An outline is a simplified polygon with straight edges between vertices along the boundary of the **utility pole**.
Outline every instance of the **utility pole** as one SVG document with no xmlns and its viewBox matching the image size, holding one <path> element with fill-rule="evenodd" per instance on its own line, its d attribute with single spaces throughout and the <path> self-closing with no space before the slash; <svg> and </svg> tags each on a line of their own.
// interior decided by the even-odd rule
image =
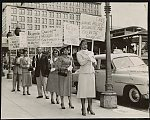
<svg viewBox="0 0 150 120">
<path fill-rule="evenodd" d="M 109 2 L 106 2 L 105 4 L 106 20 L 106 62 L 107 60 L 106 67 L 107 65 L 106 72 L 106 77 L 105 88 L 105 92 L 103 93 L 101 93 L 100 102 L 100 106 L 106 108 L 117 108 L 117 96 L 115 92 L 113 92 L 112 76 L 111 75 L 112 70 L 111 69 L 111 51 L 110 36 L 110 16 L 109 14 L 111 10 L 111 5 L 110 7 Z"/>
</svg>

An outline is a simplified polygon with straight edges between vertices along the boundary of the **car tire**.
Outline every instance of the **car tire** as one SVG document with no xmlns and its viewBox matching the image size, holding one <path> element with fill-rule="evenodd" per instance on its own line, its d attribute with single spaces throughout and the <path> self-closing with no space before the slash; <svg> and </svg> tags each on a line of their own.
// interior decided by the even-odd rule
<svg viewBox="0 0 150 120">
<path fill-rule="evenodd" d="M 126 94 L 127 92 L 126 96 L 128 101 L 129 102 L 133 104 L 139 104 L 141 100 L 141 95 L 139 91 L 136 87 L 130 87 L 128 88 Z"/>
</svg>

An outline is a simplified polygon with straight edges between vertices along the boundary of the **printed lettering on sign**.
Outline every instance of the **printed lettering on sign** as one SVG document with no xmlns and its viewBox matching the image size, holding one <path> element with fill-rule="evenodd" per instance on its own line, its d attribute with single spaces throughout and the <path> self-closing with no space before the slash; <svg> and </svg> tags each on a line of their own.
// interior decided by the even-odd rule
<svg viewBox="0 0 150 120">
<path fill-rule="evenodd" d="M 14 50 L 19 49 L 19 36 L 13 36 L 8 38 L 9 46 L 9 50 Z"/>
<path fill-rule="evenodd" d="M 83 14 L 81 14 L 81 18 L 80 33 L 80 38 L 91 39 L 91 40 L 104 41 L 105 39 L 106 23 L 106 19 L 102 17 L 89 15 Z"/>
</svg>

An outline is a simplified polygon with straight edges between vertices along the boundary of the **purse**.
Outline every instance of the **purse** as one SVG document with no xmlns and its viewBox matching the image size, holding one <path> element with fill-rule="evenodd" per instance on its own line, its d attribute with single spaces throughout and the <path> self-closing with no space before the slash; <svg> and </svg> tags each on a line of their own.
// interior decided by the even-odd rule
<svg viewBox="0 0 150 120">
<path fill-rule="evenodd" d="M 58 71 L 58 75 L 62 76 L 67 77 L 67 71 L 68 73 L 67 69 L 59 69 Z"/>
<path fill-rule="evenodd" d="M 33 67 L 31 65 L 28 69 L 28 71 L 33 71 Z"/>
</svg>

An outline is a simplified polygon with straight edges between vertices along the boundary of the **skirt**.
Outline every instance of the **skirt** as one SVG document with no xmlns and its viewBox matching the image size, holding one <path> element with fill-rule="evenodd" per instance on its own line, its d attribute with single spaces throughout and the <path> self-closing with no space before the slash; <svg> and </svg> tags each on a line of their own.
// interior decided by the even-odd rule
<svg viewBox="0 0 150 120">
<path fill-rule="evenodd" d="M 63 96 L 71 96 L 72 82 L 72 74 L 69 72 L 66 77 L 59 75 L 58 74 L 59 77 L 58 82 L 59 86 L 59 90 L 58 95 Z"/>
<path fill-rule="evenodd" d="M 52 92 L 58 93 L 59 89 L 58 84 L 58 72 L 56 71 L 52 72 L 50 72 L 49 76 L 48 76 L 46 89 L 47 91 Z"/>
<path fill-rule="evenodd" d="M 32 86 L 32 80 L 31 73 L 29 72 L 23 72 L 22 75 L 22 85 L 23 87 L 27 87 Z"/>
<path fill-rule="evenodd" d="M 78 83 L 78 84 L 77 98 L 92 98 L 96 97 L 96 93 L 95 90 L 96 92 L 95 85 L 95 74 L 94 73 L 90 73 L 86 74 L 82 73 L 84 74 L 79 74 Z"/>
</svg>

